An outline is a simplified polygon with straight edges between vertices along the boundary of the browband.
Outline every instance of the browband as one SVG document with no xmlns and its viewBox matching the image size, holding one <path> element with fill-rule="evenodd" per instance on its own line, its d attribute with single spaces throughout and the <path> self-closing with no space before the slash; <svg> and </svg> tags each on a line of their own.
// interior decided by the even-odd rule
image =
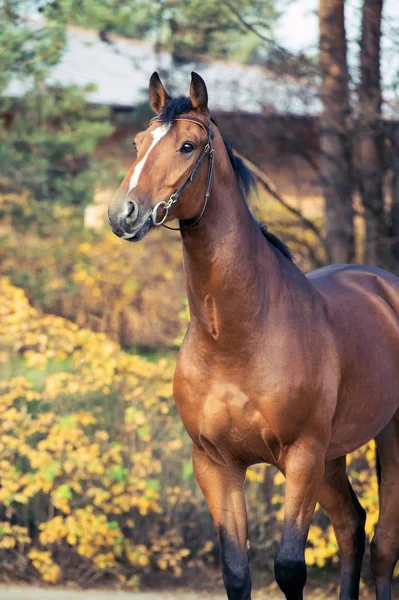
<svg viewBox="0 0 399 600">
<path fill-rule="evenodd" d="M 184 121 L 191 122 L 197 124 L 203 128 L 205 132 L 213 138 L 214 134 L 210 126 L 208 126 L 206 122 L 199 118 L 192 116 L 194 117 L 186 117 L 178 116 L 171 120 L 176 121 Z M 151 123 L 155 122 L 166 123 L 167 121 L 159 117 L 155 117 L 150 120 L 150 124 Z"/>
</svg>

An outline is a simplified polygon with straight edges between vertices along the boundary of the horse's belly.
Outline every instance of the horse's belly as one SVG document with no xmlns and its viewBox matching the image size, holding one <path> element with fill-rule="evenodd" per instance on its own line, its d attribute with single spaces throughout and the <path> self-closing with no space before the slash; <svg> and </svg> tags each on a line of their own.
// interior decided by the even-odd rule
<svg viewBox="0 0 399 600">
<path fill-rule="evenodd" d="M 378 269 L 371 269 L 356 267 L 346 267 L 332 272 L 331 278 L 335 287 L 333 292 L 318 285 L 323 293 L 334 317 L 334 327 L 342 370 L 342 378 L 337 399 L 337 404 L 332 423 L 330 443 L 327 452 L 327 458 L 334 458 L 354 451 L 375 437 L 391 419 L 399 405 L 399 279 Z"/>
<path fill-rule="evenodd" d="M 337 407 L 332 423 L 330 443 L 328 448 L 326 458 L 330 459 L 345 455 L 354 451 L 373 439 L 385 426 L 391 419 L 399 407 L 399 365 L 395 359 L 391 363 L 391 369 L 380 369 L 377 365 L 374 372 L 368 379 L 366 375 L 360 380 L 354 379 L 348 386 L 346 393 L 338 400 Z M 381 380 L 385 380 L 383 385 Z"/>
</svg>

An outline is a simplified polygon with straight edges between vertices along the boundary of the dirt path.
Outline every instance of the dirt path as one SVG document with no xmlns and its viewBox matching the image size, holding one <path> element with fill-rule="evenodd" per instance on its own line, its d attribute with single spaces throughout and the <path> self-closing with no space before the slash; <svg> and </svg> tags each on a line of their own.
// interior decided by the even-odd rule
<svg viewBox="0 0 399 600">
<path fill-rule="evenodd" d="M 227 600 L 225 595 L 207 593 L 204 591 L 195 592 L 183 590 L 179 591 L 171 591 L 163 592 L 158 590 L 149 592 L 119 592 L 111 590 L 79 591 L 64 589 L 44 588 L 25 586 L 10 586 L 0 585 L 0 600 Z M 310 590 L 305 597 L 309 600 L 320 600 L 333 599 L 337 598 L 337 591 L 329 589 Z M 267 592 L 258 591 L 253 594 L 254 600 L 282 600 L 283 596 L 278 591 L 269 591 Z M 370 600 L 376 596 L 364 589 L 361 593 L 362 600 Z M 393 598 L 399 599 L 399 595 L 394 593 Z"/>
<path fill-rule="evenodd" d="M 131 593 L 112 591 L 76 591 L 65 589 L 44 589 L 33 587 L 23 586 L 0 586 L 0 600 L 112 600 L 206 600 L 225 600 L 226 597 L 221 595 L 209 595 L 203 592 L 197 594 L 192 592 L 157 592 Z"/>
</svg>

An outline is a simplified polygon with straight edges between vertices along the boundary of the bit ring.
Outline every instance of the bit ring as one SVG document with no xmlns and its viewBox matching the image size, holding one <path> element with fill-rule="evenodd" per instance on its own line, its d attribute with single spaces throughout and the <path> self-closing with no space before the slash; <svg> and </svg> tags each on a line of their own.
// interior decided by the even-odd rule
<svg viewBox="0 0 399 600">
<path fill-rule="evenodd" d="M 164 201 L 159 201 L 154 207 L 151 215 L 152 221 L 155 226 L 161 226 L 165 221 L 168 215 L 169 209 L 166 202 Z M 157 221 L 157 214 L 158 210 L 161 206 L 164 207 L 165 214 L 164 214 L 163 218 L 159 221 Z"/>
</svg>

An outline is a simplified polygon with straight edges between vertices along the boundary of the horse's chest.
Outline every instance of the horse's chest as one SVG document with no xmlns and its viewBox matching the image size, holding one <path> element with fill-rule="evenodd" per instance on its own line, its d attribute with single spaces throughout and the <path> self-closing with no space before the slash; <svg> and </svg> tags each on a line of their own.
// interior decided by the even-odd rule
<svg viewBox="0 0 399 600">
<path fill-rule="evenodd" d="M 177 397 L 178 406 L 184 424 L 193 441 L 198 445 L 216 462 L 220 464 L 228 464 L 235 461 L 251 463 L 262 461 L 273 463 L 277 463 L 281 453 L 282 445 L 281 439 L 276 427 L 265 415 L 268 411 L 264 400 L 260 411 L 257 395 L 252 396 L 250 391 L 245 391 L 234 383 L 209 381 L 207 391 L 198 389 L 192 395 L 190 400 L 186 397 L 180 404 Z"/>
</svg>

